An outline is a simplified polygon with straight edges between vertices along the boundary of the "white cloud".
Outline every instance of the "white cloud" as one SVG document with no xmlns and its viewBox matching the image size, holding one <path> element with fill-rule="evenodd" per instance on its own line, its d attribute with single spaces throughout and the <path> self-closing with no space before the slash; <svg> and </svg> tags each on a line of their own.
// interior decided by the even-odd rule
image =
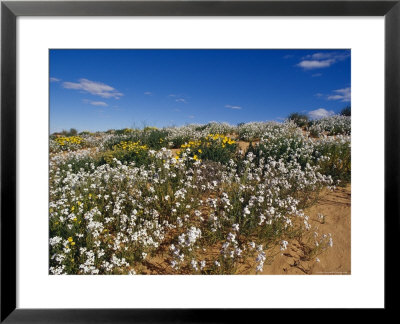
<svg viewBox="0 0 400 324">
<path fill-rule="evenodd" d="M 89 104 L 96 106 L 108 106 L 108 104 L 104 102 L 100 101 L 93 101 L 86 99 L 84 99 L 83 102 Z"/>
<path fill-rule="evenodd" d="M 123 94 L 112 87 L 101 82 L 91 81 L 87 79 L 79 79 L 79 83 L 69 82 L 63 82 L 63 87 L 67 89 L 79 90 L 95 95 L 105 98 L 112 98 L 119 99 Z"/>
<path fill-rule="evenodd" d="M 326 60 L 321 60 L 323 61 L 315 60 L 304 60 L 299 63 L 298 62 L 298 66 L 303 68 L 304 69 L 310 69 L 323 68 L 331 66 L 335 61 L 336 60 L 330 59 Z"/>
<path fill-rule="evenodd" d="M 240 106 L 235 106 L 229 105 L 225 105 L 226 108 L 237 110 L 241 110 L 243 108 Z"/>
<path fill-rule="evenodd" d="M 183 98 L 179 98 L 174 101 L 178 102 L 187 103 L 187 100 Z"/>
<path fill-rule="evenodd" d="M 303 57 L 301 61 L 296 65 L 306 70 L 322 68 L 326 68 L 339 61 L 345 60 L 350 56 L 350 52 L 319 52 Z"/>
<path fill-rule="evenodd" d="M 331 111 L 329 111 L 323 108 L 320 108 L 309 112 L 308 115 L 313 119 L 317 119 L 327 117 L 334 115 L 334 113 L 331 109 Z"/>
<path fill-rule="evenodd" d="M 146 95 L 152 95 L 152 92 L 147 91 L 143 93 Z"/>
<path fill-rule="evenodd" d="M 334 59 L 335 61 L 342 60 L 346 59 L 346 58 L 350 57 L 350 52 L 346 52 L 319 52 L 303 57 L 303 59 L 320 60 L 330 59 Z"/>
<path fill-rule="evenodd" d="M 310 57 L 313 59 L 319 60 L 329 58 L 333 55 L 330 53 L 314 53 L 314 54 L 307 56 Z"/>
<path fill-rule="evenodd" d="M 58 82 L 62 80 L 54 77 L 50 77 L 50 82 Z"/>
<path fill-rule="evenodd" d="M 89 103 L 92 105 L 97 106 L 108 106 L 107 103 L 99 101 L 93 101 Z"/>
<path fill-rule="evenodd" d="M 169 94 L 167 97 L 173 100 L 178 103 L 183 103 L 187 104 L 189 103 L 188 99 L 192 98 L 191 97 L 184 94 Z"/>
<path fill-rule="evenodd" d="M 351 100 L 351 89 L 349 86 L 348 88 L 338 89 L 333 91 L 335 94 L 330 95 L 326 98 L 329 100 L 339 100 L 343 102 L 350 102 Z"/>
</svg>

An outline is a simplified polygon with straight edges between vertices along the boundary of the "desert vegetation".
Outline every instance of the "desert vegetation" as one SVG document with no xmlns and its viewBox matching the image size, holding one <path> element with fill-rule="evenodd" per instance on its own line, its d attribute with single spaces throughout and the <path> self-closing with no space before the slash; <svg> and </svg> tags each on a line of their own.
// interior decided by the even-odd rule
<svg viewBox="0 0 400 324">
<path fill-rule="evenodd" d="M 110 130 L 105 132 L 78 132 L 74 129 L 68 132 L 50 135 L 49 198 L 49 274 L 139 274 L 150 273 L 165 274 L 235 274 L 243 264 L 251 264 L 247 273 L 261 273 L 278 253 L 284 253 L 294 239 L 301 243 L 305 250 L 304 258 L 313 261 L 333 245 L 335 233 L 321 233 L 313 227 L 305 210 L 316 204 L 322 190 L 332 190 L 351 181 L 351 117 L 344 114 L 310 121 L 300 114 L 293 114 L 284 122 L 256 122 L 234 125 L 212 122 L 205 125 L 189 125 L 177 127 Z M 320 223 L 326 221 L 321 214 Z"/>
</svg>

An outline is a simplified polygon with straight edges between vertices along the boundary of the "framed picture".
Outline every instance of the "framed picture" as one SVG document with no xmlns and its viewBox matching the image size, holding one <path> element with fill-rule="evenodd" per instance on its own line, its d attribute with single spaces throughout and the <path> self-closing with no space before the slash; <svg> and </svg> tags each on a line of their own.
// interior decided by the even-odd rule
<svg viewBox="0 0 400 324">
<path fill-rule="evenodd" d="M 100 2 L 59 1 L 37 2 L 2 1 L 1 12 L 2 38 L 1 156 L 1 322 L 172 322 L 232 322 L 239 313 L 252 315 L 273 308 L 392 308 L 393 302 L 388 296 L 398 280 L 393 274 L 390 255 L 396 253 L 392 239 L 398 235 L 399 91 L 399 27 L 400 4 L 396 1 L 152 1 Z M 302 301 L 290 294 L 291 290 L 302 291 Z M 363 290 L 368 279 L 369 291 Z"/>
</svg>

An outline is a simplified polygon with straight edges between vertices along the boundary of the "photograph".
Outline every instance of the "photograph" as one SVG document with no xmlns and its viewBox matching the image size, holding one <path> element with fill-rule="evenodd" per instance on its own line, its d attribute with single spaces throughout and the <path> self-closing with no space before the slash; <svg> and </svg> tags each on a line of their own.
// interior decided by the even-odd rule
<svg viewBox="0 0 400 324">
<path fill-rule="evenodd" d="M 49 275 L 351 275 L 351 50 L 346 48 L 272 49 L 51 49 L 49 53 L 49 142 L 48 271 Z"/>
</svg>

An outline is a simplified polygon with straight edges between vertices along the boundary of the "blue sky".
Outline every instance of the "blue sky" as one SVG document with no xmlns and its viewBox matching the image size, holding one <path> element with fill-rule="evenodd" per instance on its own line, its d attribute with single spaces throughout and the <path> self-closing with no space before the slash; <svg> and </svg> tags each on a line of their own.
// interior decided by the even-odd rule
<svg viewBox="0 0 400 324">
<path fill-rule="evenodd" d="M 337 113 L 350 103 L 351 81 L 351 65 L 350 50 L 202 50 L 58 50 L 50 50 L 50 133 L 72 128 L 91 131 L 149 126 L 159 127 L 216 121 L 234 124 L 242 122 L 274 120 L 281 121 L 292 112 L 304 112 L 315 118 Z"/>
</svg>

